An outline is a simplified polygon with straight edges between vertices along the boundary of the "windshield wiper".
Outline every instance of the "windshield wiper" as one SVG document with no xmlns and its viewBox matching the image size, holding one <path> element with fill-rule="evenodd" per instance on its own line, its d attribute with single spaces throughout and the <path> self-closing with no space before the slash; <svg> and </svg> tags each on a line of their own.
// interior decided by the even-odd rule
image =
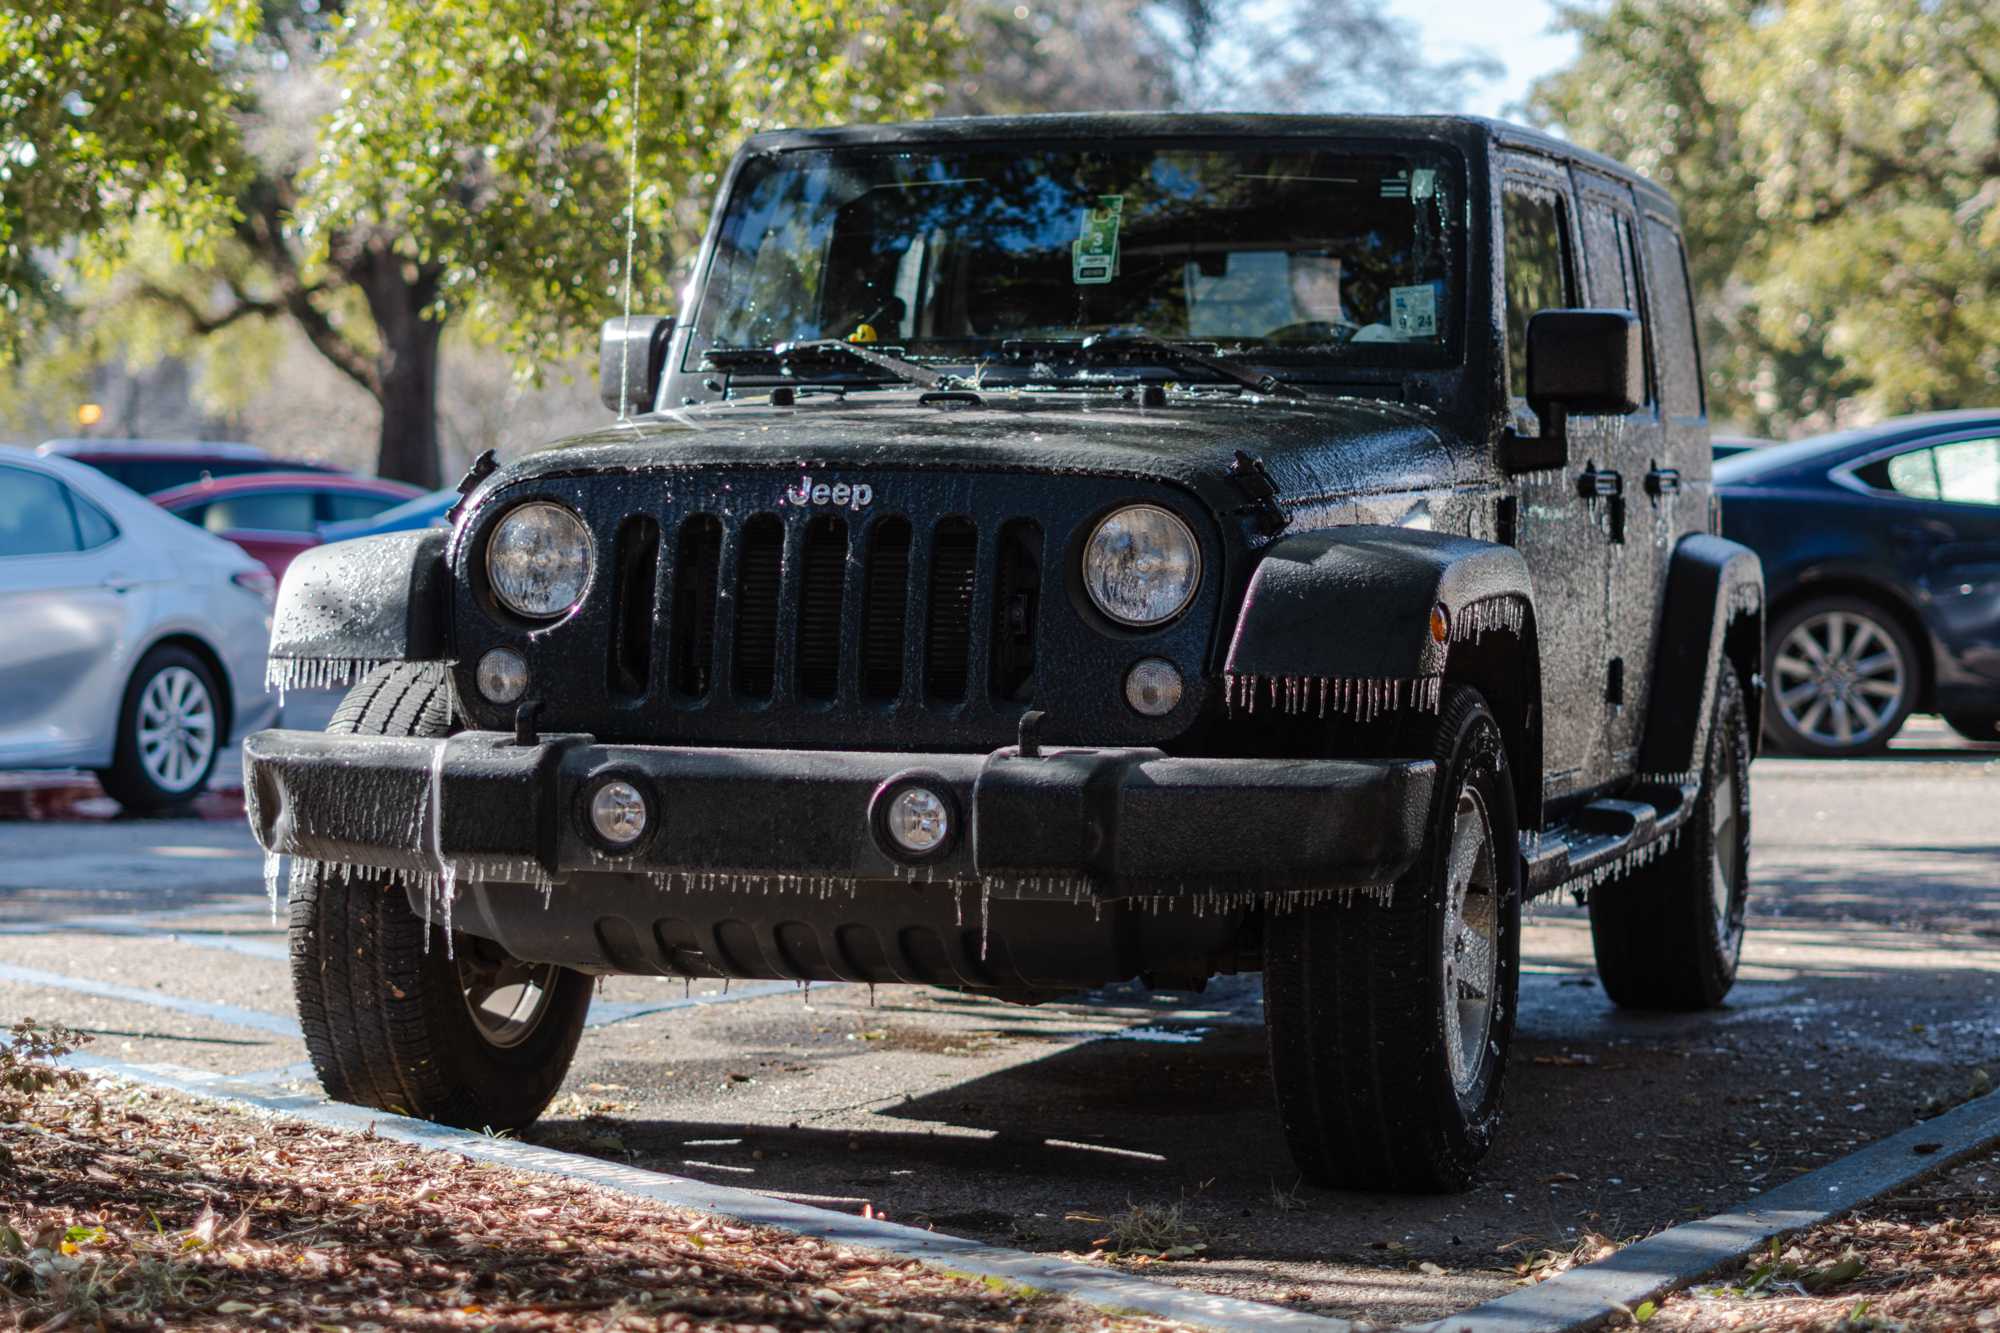
<svg viewBox="0 0 2000 1333">
<path fill-rule="evenodd" d="M 1273 375 L 1261 373 L 1223 359 L 1195 345 L 1173 342 L 1145 332 L 1099 333 L 1077 341 L 1049 339 L 1009 339 L 1002 343 L 1002 354 L 1017 359 L 1024 356 L 1080 359 L 1085 364 L 1127 363 L 1139 359 L 1180 369 L 1200 369 L 1267 396 L 1301 398 L 1307 396 L 1305 390 Z"/>
<path fill-rule="evenodd" d="M 829 369 L 844 360 L 884 370 L 901 381 L 928 389 L 952 390 L 963 386 L 959 378 L 868 346 L 835 339 L 820 339 L 780 343 L 768 348 L 712 348 L 703 354 L 712 367 L 728 372 L 768 368 L 788 373 L 799 367 Z"/>
</svg>

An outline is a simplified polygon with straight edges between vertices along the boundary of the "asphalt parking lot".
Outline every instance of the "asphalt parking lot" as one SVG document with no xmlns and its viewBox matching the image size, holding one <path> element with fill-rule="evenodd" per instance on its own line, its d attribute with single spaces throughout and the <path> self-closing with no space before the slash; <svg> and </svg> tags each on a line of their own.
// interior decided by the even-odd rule
<svg viewBox="0 0 2000 1333">
<path fill-rule="evenodd" d="M 643 978 L 606 981 L 564 1094 L 531 1137 L 553 1146 L 1043 1252 L 1088 1254 L 1106 1237 L 1161 1239 L 1182 1258 L 1135 1262 L 1148 1277 L 1380 1323 L 1432 1318 L 1505 1292 L 1538 1255 L 1571 1251 L 1593 1232 L 1621 1240 L 1739 1203 L 2000 1077 L 2000 746 L 1974 746 L 1921 719 L 1884 759 L 1839 763 L 1770 759 L 1756 765 L 1752 921 L 1742 978 L 1726 1009 L 1697 1016 L 1629 1016 L 1613 1012 L 1593 980 L 1587 923 L 1574 907 L 1543 906 L 1532 919 L 1506 1134 L 1471 1193 L 1426 1199 L 1340 1194 L 1298 1186 L 1270 1108 L 1256 979 L 1222 979 L 1200 994 L 1118 990 L 1032 1010 L 917 988 L 694 986 Z M 0 1022 L 30 1015 L 94 1032 L 97 1054 L 229 1072 L 300 1071 L 282 937 L 264 900 L 261 856 L 240 821 L 94 821 L 0 823 Z M 292 710 L 295 726 L 315 715 L 309 699 Z"/>
</svg>

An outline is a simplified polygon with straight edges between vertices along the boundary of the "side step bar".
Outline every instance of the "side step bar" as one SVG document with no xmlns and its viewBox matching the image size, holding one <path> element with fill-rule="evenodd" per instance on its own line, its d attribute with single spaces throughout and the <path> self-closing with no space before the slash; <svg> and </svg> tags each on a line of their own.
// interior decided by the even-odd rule
<svg viewBox="0 0 2000 1333">
<path fill-rule="evenodd" d="M 1526 870 L 1525 897 L 1538 897 L 1585 878 L 1613 873 L 1627 858 L 1677 831 L 1691 815 L 1700 789 L 1698 783 L 1652 784 L 1640 787 L 1623 798 L 1594 800 L 1531 841 L 1525 841 L 1522 849 Z"/>
</svg>

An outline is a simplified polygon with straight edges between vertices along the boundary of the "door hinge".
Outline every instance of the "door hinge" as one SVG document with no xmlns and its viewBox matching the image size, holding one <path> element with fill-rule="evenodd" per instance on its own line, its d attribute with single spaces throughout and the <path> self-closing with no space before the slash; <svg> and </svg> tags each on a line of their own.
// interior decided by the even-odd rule
<svg viewBox="0 0 2000 1333">
<path fill-rule="evenodd" d="M 1292 519 L 1279 502 L 1277 490 L 1260 459 L 1239 448 L 1226 474 L 1249 499 L 1254 522 L 1259 530 L 1266 535 L 1275 535 L 1288 527 Z"/>
</svg>

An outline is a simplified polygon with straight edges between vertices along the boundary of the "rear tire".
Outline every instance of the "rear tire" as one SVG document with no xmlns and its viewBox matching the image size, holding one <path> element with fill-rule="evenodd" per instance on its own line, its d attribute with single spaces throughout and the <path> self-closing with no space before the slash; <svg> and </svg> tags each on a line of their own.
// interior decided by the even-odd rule
<svg viewBox="0 0 2000 1333">
<path fill-rule="evenodd" d="M 136 813 L 153 813 L 186 804 L 201 793 L 212 775 L 223 745 L 223 712 L 218 682 L 207 664 L 193 652 L 175 644 L 164 644 L 146 652 L 130 678 L 121 704 L 112 766 L 97 773 L 102 786 L 121 806 Z"/>
<path fill-rule="evenodd" d="M 1607 884 L 1590 895 L 1589 911 L 1597 968 L 1607 996 L 1623 1008 L 1692 1011 L 1718 1006 L 1734 985 L 1744 930 L 1750 838 L 1750 740 L 1744 699 L 1733 666 L 1721 664 L 1700 793 L 1676 846 L 1620 881 Z"/>
<path fill-rule="evenodd" d="M 2000 743 L 2000 712 L 1984 713 L 1952 712 L 1943 715 L 1945 722 L 1959 735 L 1975 742 Z"/>
<path fill-rule="evenodd" d="M 322 1086 L 338 1100 L 467 1128 L 519 1131 L 534 1121 L 553 1098 L 571 1063 L 590 1001 L 590 979 L 566 968 L 521 963 L 490 942 L 429 925 L 411 908 L 404 889 L 382 872 L 297 861 L 289 890 L 292 977 L 306 1043 Z M 448 691 L 420 665 L 396 664 L 373 671 L 350 691 L 327 726 L 330 733 L 440 737 L 451 730 Z"/>
<path fill-rule="evenodd" d="M 1264 974 L 1266 1019 L 1278 1111 L 1295 1159 L 1307 1179 L 1325 1186 L 1422 1192 L 1463 1189 L 1492 1143 L 1500 1118 L 1501 1088 L 1513 1031 L 1519 962 L 1520 869 L 1515 805 L 1500 729 L 1476 689 L 1452 685 L 1426 730 L 1439 773 L 1423 848 L 1386 902 L 1370 899 L 1266 913 Z"/>
</svg>

